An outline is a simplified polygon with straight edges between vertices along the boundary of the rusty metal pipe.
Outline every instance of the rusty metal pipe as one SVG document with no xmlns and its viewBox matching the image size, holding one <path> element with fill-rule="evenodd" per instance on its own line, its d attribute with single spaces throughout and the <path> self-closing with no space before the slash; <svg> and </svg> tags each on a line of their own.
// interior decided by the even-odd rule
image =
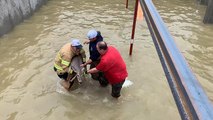
<svg viewBox="0 0 213 120">
<path fill-rule="evenodd" d="M 138 5 L 139 0 L 136 0 L 135 3 L 134 16 L 133 21 L 132 32 L 131 37 L 130 46 L 129 55 L 132 55 L 133 46 L 135 31 L 136 21 L 137 17 Z"/>
</svg>

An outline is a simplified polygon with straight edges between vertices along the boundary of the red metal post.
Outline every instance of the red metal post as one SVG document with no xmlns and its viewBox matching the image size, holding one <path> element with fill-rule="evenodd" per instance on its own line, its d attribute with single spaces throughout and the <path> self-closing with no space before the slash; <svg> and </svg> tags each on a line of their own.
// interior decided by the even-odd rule
<svg viewBox="0 0 213 120">
<path fill-rule="evenodd" d="M 126 8 L 128 8 L 128 0 L 126 0 Z"/>
<path fill-rule="evenodd" d="M 132 32 L 130 44 L 130 48 L 129 55 L 132 55 L 133 44 L 134 40 L 135 29 L 136 23 L 137 14 L 138 8 L 138 4 L 139 0 L 136 0 L 134 13 L 134 17 L 133 21 Z"/>
</svg>

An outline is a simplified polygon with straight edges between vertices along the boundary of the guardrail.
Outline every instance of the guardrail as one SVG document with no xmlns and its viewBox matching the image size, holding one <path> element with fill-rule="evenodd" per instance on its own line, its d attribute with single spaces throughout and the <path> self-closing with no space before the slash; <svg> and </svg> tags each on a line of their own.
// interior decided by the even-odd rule
<svg viewBox="0 0 213 120">
<path fill-rule="evenodd" d="M 149 29 L 156 48 L 158 54 L 165 73 L 167 79 L 174 98 L 179 112 L 182 119 L 187 120 L 199 120 L 197 119 L 206 120 L 212 120 L 213 118 L 213 107 L 206 94 L 197 80 L 193 74 L 184 58 L 181 53 L 176 46 L 176 45 L 172 37 L 168 31 L 164 23 L 159 14 L 155 8 L 151 0 L 139 0 Z"/>
</svg>

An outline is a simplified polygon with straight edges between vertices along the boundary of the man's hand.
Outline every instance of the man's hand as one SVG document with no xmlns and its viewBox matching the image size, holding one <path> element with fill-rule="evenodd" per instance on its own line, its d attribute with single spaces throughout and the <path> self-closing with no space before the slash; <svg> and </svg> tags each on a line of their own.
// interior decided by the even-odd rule
<svg viewBox="0 0 213 120">
<path fill-rule="evenodd" d="M 84 67 L 88 64 L 86 63 L 82 64 L 79 66 Z"/>
<path fill-rule="evenodd" d="M 100 71 L 95 68 L 91 68 L 93 69 L 87 70 L 87 74 L 88 73 L 92 74 L 90 73 L 96 73 Z"/>
<path fill-rule="evenodd" d="M 92 61 L 90 58 L 88 61 L 80 65 L 82 67 L 84 67 L 89 64 L 93 62 Z"/>
<path fill-rule="evenodd" d="M 90 40 L 87 40 L 82 43 L 84 44 L 89 44 L 90 42 Z"/>
</svg>

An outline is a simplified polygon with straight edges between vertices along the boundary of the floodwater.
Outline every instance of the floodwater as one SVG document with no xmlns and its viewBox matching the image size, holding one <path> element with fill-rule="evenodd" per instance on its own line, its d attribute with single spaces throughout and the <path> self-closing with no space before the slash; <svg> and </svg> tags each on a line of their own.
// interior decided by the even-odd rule
<svg viewBox="0 0 213 120">
<path fill-rule="evenodd" d="M 194 0 L 187 1 L 183 0 L 153 0 L 153 4 L 154 2 L 161 16 L 165 22 L 175 41 L 180 50 L 185 57 L 188 63 L 201 85 L 204 89 L 208 96 L 211 101 L 213 102 L 213 66 L 213 33 L 212 35 L 213 29 L 213 25 L 207 24 L 203 24 L 203 18 L 205 14 L 206 8 L 206 6 L 202 5 L 200 5 Z"/>
<path fill-rule="evenodd" d="M 46 4 L 29 19 L 17 26 L 14 30 L 0 38 L 0 74 L 1 78 L 0 83 L 0 120 L 71 120 L 157 120 L 177 120 L 181 119 L 171 93 L 148 29 L 145 21 L 137 21 L 133 52 L 132 56 L 128 56 L 131 34 L 134 2 L 129 0 L 129 8 L 125 10 L 125 1 L 121 0 L 116 0 L 112 1 L 106 0 L 80 0 L 49 0 Z M 53 70 L 53 62 L 56 54 L 59 49 L 72 38 L 78 38 L 83 42 L 86 38 L 86 34 L 92 27 L 101 31 L 105 41 L 114 46 L 119 50 L 127 65 L 129 75 L 128 77 L 134 84 L 126 88 L 122 88 L 122 96 L 117 100 L 110 96 L 110 85 L 106 88 L 101 88 L 97 82 L 92 80 L 88 76 L 86 81 L 77 89 L 69 93 L 65 92 L 58 84 L 59 79 Z M 213 45 L 211 41 L 213 37 L 211 33 L 213 27 L 208 25 L 203 25 L 201 21 L 205 9 L 197 5 L 193 2 L 171 0 L 173 1 L 153 0 L 157 8 L 162 16 L 175 39 L 178 46 L 186 58 L 211 100 L 213 100 L 212 84 L 213 66 L 212 59 Z M 88 45 L 84 47 L 88 54 Z M 167 7 L 171 9 L 169 12 Z"/>
</svg>

